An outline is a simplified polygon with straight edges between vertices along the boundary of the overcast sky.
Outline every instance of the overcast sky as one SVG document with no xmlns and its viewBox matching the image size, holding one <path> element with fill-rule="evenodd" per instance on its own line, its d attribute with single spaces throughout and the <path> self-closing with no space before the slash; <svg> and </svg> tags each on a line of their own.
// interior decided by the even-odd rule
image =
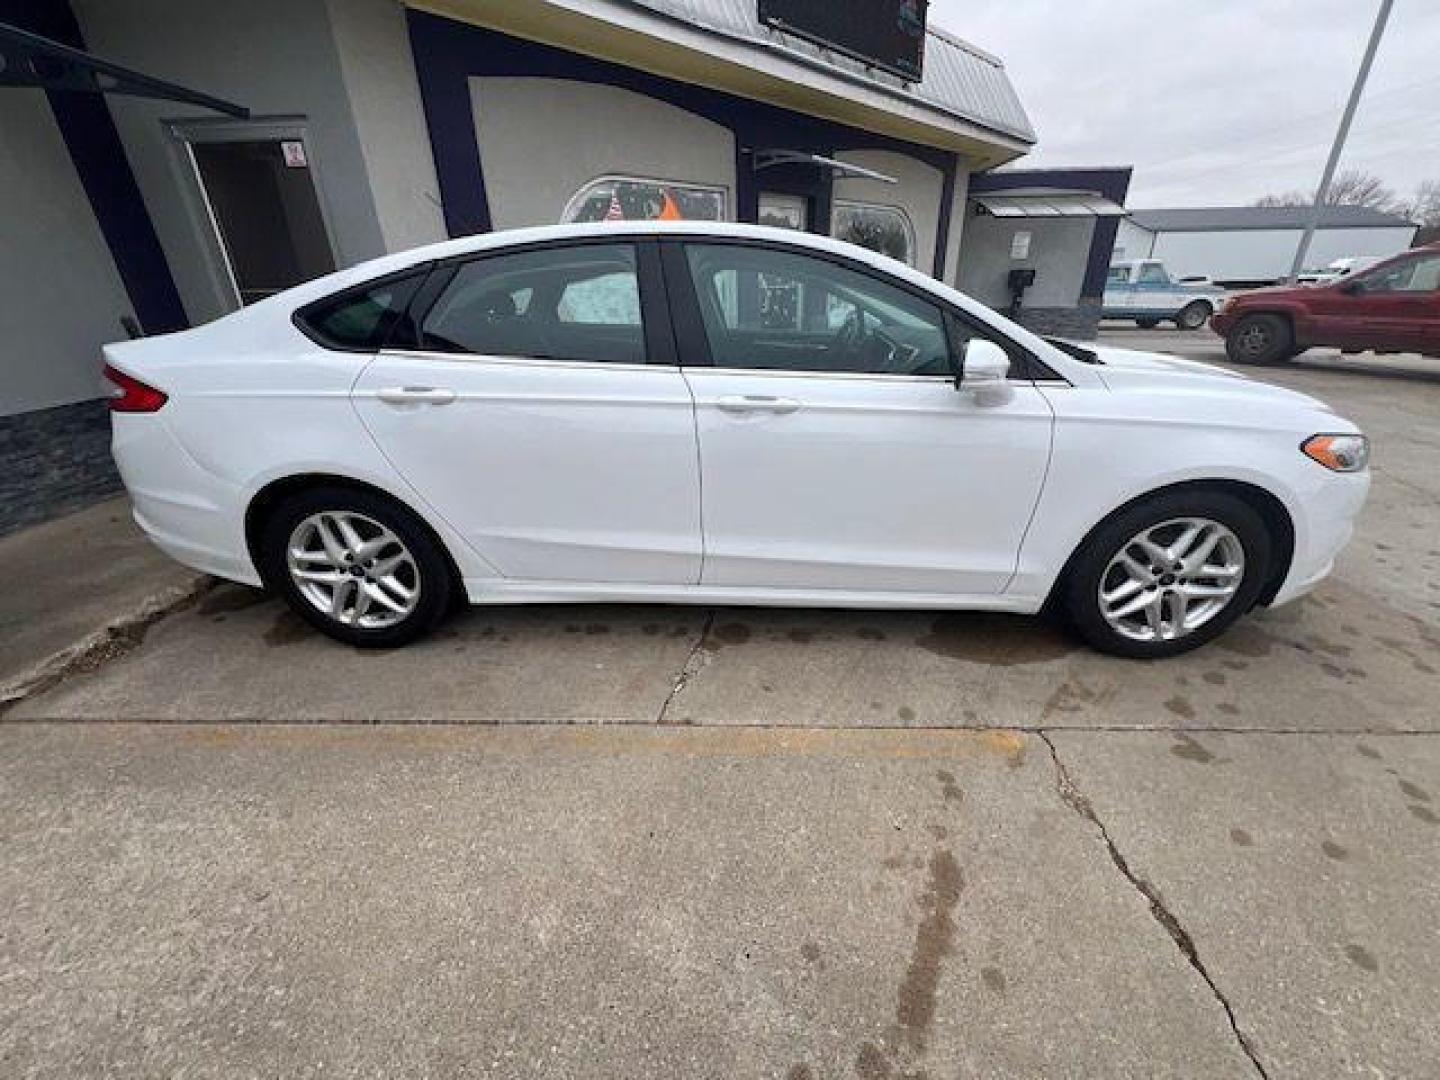
<svg viewBox="0 0 1440 1080">
<path fill-rule="evenodd" d="M 930 20 L 1002 58 L 1038 133 L 1037 148 L 1020 165 L 1134 165 L 1129 206 L 1243 205 L 1268 192 L 1315 187 L 1378 8 L 1375 0 L 931 0 Z M 1422 179 L 1440 179 L 1440 1 L 1397 0 L 1340 166 L 1372 170 L 1405 197 Z"/>
</svg>

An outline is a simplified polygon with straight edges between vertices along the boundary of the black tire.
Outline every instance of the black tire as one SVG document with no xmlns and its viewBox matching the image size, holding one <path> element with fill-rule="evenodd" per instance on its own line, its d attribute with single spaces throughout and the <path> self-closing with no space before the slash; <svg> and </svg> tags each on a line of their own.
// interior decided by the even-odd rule
<svg viewBox="0 0 1440 1080">
<path fill-rule="evenodd" d="M 1148 330 L 1156 328 L 1161 320 L 1153 318 L 1138 318 L 1134 321 L 1139 328 Z"/>
<path fill-rule="evenodd" d="M 1242 316 L 1230 330 L 1226 337 L 1226 350 L 1228 359 L 1233 363 L 1268 364 L 1280 363 L 1296 355 L 1291 324 L 1278 314 L 1257 313 Z"/>
<path fill-rule="evenodd" d="M 1201 329 L 1214 310 L 1210 304 L 1202 300 L 1196 300 L 1186 305 L 1177 315 L 1175 321 L 1178 328 L 1182 330 L 1192 331 Z"/>
<path fill-rule="evenodd" d="M 1061 590 L 1062 608 L 1070 624 L 1088 644 L 1100 651 L 1127 658 L 1158 659 L 1188 652 L 1213 640 L 1253 607 L 1269 576 L 1274 546 L 1270 532 L 1263 518 L 1246 502 L 1221 490 L 1189 489 L 1158 494 L 1112 516 L 1091 532 L 1069 566 Z M 1101 579 L 1122 549 L 1147 529 L 1177 518 L 1204 518 L 1223 524 L 1238 539 L 1244 554 L 1244 570 L 1239 587 L 1224 608 L 1183 637 L 1144 642 L 1121 633 L 1107 621 L 1101 609 L 1100 595 Z"/>
<path fill-rule="evenodd" d="M 320 631 L 337 640 L 363 648 L 391 648 L 404 645 L 430 632 L 451 608 L 456 592 L 451 567 L 439 542 L 422 520 L 398 502 L 379 493 L 357 488 L 325 486 L 299 491 L 284 497 L 269 512 L 258 533 L 257 561 L 266 586 L 282 595 L 296 614 Z M 393 532 L 408 553 L 414 570 L 406 569 L 410 584 L 419 589 L 413 608 L 398 621 L 384 627 L 369 627 L 342 622 L 319 608 L 302 594 L 288 567 L 287 553 L 292 535 L 304 520 L 320 513 L 358 514 Z"/>
</svg>

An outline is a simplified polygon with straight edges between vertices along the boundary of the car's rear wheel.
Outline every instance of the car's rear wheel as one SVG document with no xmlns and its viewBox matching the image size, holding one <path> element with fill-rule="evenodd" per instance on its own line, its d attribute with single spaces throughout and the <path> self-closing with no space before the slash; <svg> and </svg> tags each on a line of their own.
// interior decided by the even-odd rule
<svg viewBox="0 0 1440 1080">
<path fill-rule="evenodd" d="M 1183 308 L 1176 317 L 1176 325 L 1183 330 L 1192 331 L 1201 328 L 1212 313 L 1211 305 L 1203 301 L 1192 301 Z"/>
<path fill-rule="evenodd" d="M 1288 359 L 1296 354 L 1291 327 L 1286 319 L 1266 312 L 1242 316 L 1231 329 L 1226 338 L 1227 358 L 1236 363 L 1271 364 Z"/>
<path fill-rule="evenodd" d="M 1137 318 L 1135 321 L 1137 326 L 1142 329 L 1155 329 L 1159 324 L 1160 320 L 1152 318 Z"/>
<path fill-rule="evenodd" d="M 1087 642 L 1101 651 L 1132 658 L 1160 658 L 1184 653 L 1214 639 L 1253 606 L 1266 582 L 1274 546 L 1263 518 L 1244 501 L 1224 492 L 1196 490 L 1161 494 L 1117 514 L 1094 531 L 1072 563 L 1064 587 L 1064 607 L 1074 627 Z"/>
<path fill-rule="evenodd" d="M 448 610 L 453 590 L 448 562 L 433 535 L 410 511 L 382 495 L 357 488 L 319 487 L 288 495 L 271 510 L 260 531 L 258 552 L 265 582 L 282 594 L 295 612 L 316 628 L 340 641 L 363 647 L 397 647 L 427 633 Z"/>
</svg>

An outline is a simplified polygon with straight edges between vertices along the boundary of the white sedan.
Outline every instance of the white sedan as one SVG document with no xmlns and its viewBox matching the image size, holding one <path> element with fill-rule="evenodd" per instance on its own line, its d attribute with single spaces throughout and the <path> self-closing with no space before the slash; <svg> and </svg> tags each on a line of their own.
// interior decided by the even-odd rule
<svg viewBox="0 0 1440 1080">
<path fill-rule="evenodd" d="M 1313 398 L 1178 359 L 1043 340 L 947 286 L 887 258 L 830 238 L 740 225 L 656 222 L 555 227 L 471 237 L 388 257 L 308 283 L 191 331 L 105 347 L 117 460 L 143 530 L 177 560 L 221 577 L 276 590 L 313 626 L 356 646 L 396 646 L 430 630 L 461 597 L 477 604 L 601 601 L 978 609 L 1032 614 L 1053 604 L 1094 647 L 1135 658 L 1173 655 L 1209 641 L 1252 607 L 1292 601 L 1327 575 L 1368 492 L 1367 443 L 1356 427 Z"/>
</svg>

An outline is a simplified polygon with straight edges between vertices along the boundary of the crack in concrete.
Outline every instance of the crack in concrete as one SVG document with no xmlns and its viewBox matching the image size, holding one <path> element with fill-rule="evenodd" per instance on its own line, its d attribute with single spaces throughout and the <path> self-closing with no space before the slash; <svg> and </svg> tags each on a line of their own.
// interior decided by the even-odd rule
<svg viewBox="0 0 1440 1080">
<path fill-rule="evenodd" d="M 685 659 L 657 713 L 654 724 L 660 726 L 673 723 L 666 718 L 672 703 L 685 687 L 699 672 L 703 666 L 701 658 L 706 642 L 717 616 L 717 610 L 712 608 L 708 610 L 700 631 Z"/>
<path fill-rule="evenodd" d="M 1056 789 L 1063 802 L 1097 829 L 1115 866 L 1125 878 L 1147 901 L 1152 915 L 1169 936 L 1194 970 L 1199 974 L 1226 1015 L 1232 1034 L 1262 1080 L 1269 1080 L 1269 1075 L 1248 1037 L 1240 1028 L 1233 1007 L 1205 966 L 1192 937 L 1172 911 L 1167 907 L 1154 886 L 1132 870 L 1124 856 L 1119 850 L 1088 797 L 1077 787 L 1060 757 L 1058 749 L 1046 731 L 1040 729 L 1037 733 L 1048 747 L 1056 773 Z"/>
<path fill-rule="evenodd" d="M 171 589 L 146 601 L 134 611 L 117 619 L 42 662 L 35 668 L 0 688 L 0 717 L 27 700 L 51 690 L 73 676 L 93 672 L 138 648 L 151 627 L 169 616 L 192 606 L 219 584 L 216 578 L 201 575 L 185 586 Z"/>
</svg>

